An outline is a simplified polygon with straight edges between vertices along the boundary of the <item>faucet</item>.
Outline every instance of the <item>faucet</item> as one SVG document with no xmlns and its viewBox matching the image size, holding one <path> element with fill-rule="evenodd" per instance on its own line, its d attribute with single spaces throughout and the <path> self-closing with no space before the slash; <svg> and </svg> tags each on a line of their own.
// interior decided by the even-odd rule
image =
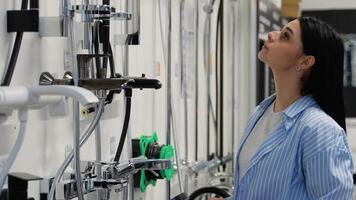
<svg viewBox="0 0 356 200">
<path fill-rule="evenodd" d="M 88 162 L 86 169 L 84 173 L 85 175 L 82 181 L 83 191 L 84 195 L 98 190 L 102 190 L 106 191 L 106 196 L 108 200 L 110 198 L 109 194 L 112 189 L 116 191 L 122 191 L 128 186 L 129 180 L 129 176 L 141 170 L 148 170 L 154 172 L 154 170 L 162 170 L 171 168 L 172 163 L 171 160 L 165 159 L 147 159 L 144 157 L 137 157 L 121 163 L 113 162 L 99 162 L 101 163 Z M 60 185 L 63 186 L 64 196 L 58 197 L 57 195 L 57 199 L 62 199 L 73 198 L 77 197 L 77 193 L 74 180 L 69 180 Z M 99 166 L 100 166 L 105 170 L 102 170 L 102 178 L 98 179 L 93 168 Z"/>
</svg>

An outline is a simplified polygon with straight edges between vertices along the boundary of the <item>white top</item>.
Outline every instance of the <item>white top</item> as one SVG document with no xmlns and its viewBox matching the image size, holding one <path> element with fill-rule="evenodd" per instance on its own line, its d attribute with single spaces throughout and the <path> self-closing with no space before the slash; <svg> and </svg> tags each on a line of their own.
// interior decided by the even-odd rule
<svg viewBox="0 0 356 200">
<path fill-rule="evenodd" d="M 273 102 L 268 108 L 258 121 L 248 137 L 247 138 L 243 147 L 241 150 L 239 158 L 239 166 L 240 170 L 239 177 L 240 181 L 241 179 L 245 173 L 250 163 L 250 161 L 257 151 L 261 145 L 267 138 L 277 127 L 279 124 L 281 120 L 281 113 L 283 112 L 274 112 L 273 109 L 275 102 Z"/>
</svg>

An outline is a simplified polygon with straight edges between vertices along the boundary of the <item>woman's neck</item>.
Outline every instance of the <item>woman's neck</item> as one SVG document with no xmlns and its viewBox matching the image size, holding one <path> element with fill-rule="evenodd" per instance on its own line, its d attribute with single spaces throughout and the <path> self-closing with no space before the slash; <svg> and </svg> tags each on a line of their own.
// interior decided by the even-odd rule
<svg viewBox="0 0 356 200">
<path fill-rule="evenodd" d="M 276 92 L 276 100 L 274 108 L 274 112 L 280 112 L 284 110 L 290 105 L 300 98 L 301 96 L 302 98 L 301 91 L 302 87 L 300 82 L 300 78 L 296 77 L 295 78 L 295 74 L 291 74 L 285 73 L 282 74 L 278 73 L 273 73 L 274 75 L 275 86 Z"/>
</svg>

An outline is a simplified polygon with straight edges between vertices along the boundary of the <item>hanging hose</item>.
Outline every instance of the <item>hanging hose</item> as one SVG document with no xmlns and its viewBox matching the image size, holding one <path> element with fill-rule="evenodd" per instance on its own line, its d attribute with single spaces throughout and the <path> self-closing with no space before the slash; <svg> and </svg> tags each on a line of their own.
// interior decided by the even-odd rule
<svg viewBox="0 0 356 200">
<path fill-rule="evenodd" d="M 180 191 L 182 193 L 184 192 L 183 181 L 181 173 L 181 166 L 179 148 L 177 136 L 176 122 L 174 114 L 172 114 L 171 118 L 173 126 L 173 140 L 175 148 L 176 148 L 174 152 L 175 152 L 175 154 L 177 165 L 178 176 Z M 173 102 L 171 102 L 171 105 L 173 113 L 175 113 L 175 110 Z"/>
<path fill-rule="evenodd" d="M 217 111 L 219 114 L 219 125 L 220 123 L 219 129 L 221 130 L 216 129 L 216 148 L 217 154 L 219 158 L 222 158 L 224 154 L 223 153 L 224 140 L 223 135 L 223 129 L 224 125 L 223 120 L 223 104 L 224 98 L 223 91 L 223 79 L 224 81 L 223 74 L 224 76 L 223 70 L 224 62 L 223 64 L 224 59 L 223 50 L 224 49 L 223 26 L 224 21 L 223 16 L 223 1 L 220 1 L 219 4 L 217 25 L 216 32 L 220 34 L 216 34 L 217 40 L 215 41 L 220 41 L 220 49 L 218 49 L 218 42 L 216 45 L 216 55 L 220 54 L 219 61 L 220 61 L 220 65 L 219 66 L 218 61 L 216 58 L 216 100 L 217 98 L 216 105 Z M 218 65 L 220 68 L 220 79 L 217 77 L 218 75 Z M 223 165 L 223 170 L 225 170 L 226 166 L 227 165 Z M 216 126 L 218 126 L 218 121 L 216 121 Z M 218 37 L 220 37 L 220 40 L 218 40 Z M 219 82 L 220 80 L 220 84 L 219 86 Z"/>
<path fill-rule="evenodd" d="M 97 56 L 99 53 L 99 29 L 100 21 L 96 21 L 93 26 L 93 42 L 94 52 Z M 99 78 L 100 76 L 100 70 L 101 62 L 99 57 L 96 57 L 95 59 L 96 73 L 96 77 Z"/>
<path fill-rule="evenodd" d="M 210 157 L 210 114 L 211 114 L 213 122 L 214 128 L 217 132 L 217 122 L 216 117 L 213 110 L 211 109 L 213 108 L 211 96 L 210 91 L 210 75 L 211 71 L 210 62 L 210 50 L 211 24 L 211 14 L 213 11 L 214 0 L 209 0 L 207 4 L 204 7 L 204 11 L 206 12 L 206 16 L 204 26 L 204 41 L 203 45 L 204 49 L 204 64 L 206 73 L 207 95 L 207 126 L 207 159 L 211 158 Z"/>
<path fill-rule="evenodd" d="M 180 192 L 182 192 L 184 191 L 182 178 L 181 173 L 181 166 L 179 152 L 179 145 L 178 147 L 177 142 L 178 144 L 176 135 L 177 134 L 176 127 L 176 123 L 175 119 L 174 114 L 170 114 L 172 115 L 170 116 L 166 116 L 169 117 L 173 125 L 173 131 L 172 131 L 174 143 L 175 150 L 175 154 L 177 165 L 178 180 L 179 182 Z M 164 54 L 163 52 L 164 63 L 167 67 L 169 63 L 168 64 L 167 58 L 165 52 L 167 52 L 165 48 L 164 37 L 162 20 L 161 9 L 161 0 L 158 0 L 158 10 L 159 20 L 161 39 L 161 43 Z M 171 106 L 173 112 L 175 111 L 173 102 L 172 101 L 167 103 Z"/>
<path fill-rule="evenodd" d="M 81 138 L 80 139 L 80 147 L 85 144 L 86 141 L 88 140 L 95 128 L 100 119 L 103 112 L 104 106 L 104 99 L 99 99 L 99 104 L 94 116 L 93 120 L 83 133 Z M 64 174 L 65 170 L 69 165 L 73 159 L 74 155 L 73 149 L 67 157 L 58 170 L 52 183 L 48 197 L 48 200 L 53 200 L 56 188 L 56 185 L 59 184 L 60 180 Z"/>
<path fill-rule="evenodd" d="M 94 52 L 97 56 L 99 53 L 99 40 L 100 36 L 99 31 L 100 21 L 96 21 L 93 26 L 93 46 Z M 112 78 L 116 77 L 115 66 L 112 47 L 110 42 L 109 41 L 108 51 L 109 57 L 110 73 L 110 77 Z M 100 57 L 95 57 L 96 75 L 97 78 L 102 78 L 99 76 L 101 76 L 100 72 L 101 70 L 101 62 Z M 107 101 L 105 103 L 106 105 L 112 103 L 114 97 L 115 91 L 111 90 L 109 92 L 105 101 Z M 107 68 L 107 59 L 106 61 L 104 57 L 103 64 L 104 68 Z"/>
<path fill-rule="evenodd" d="M 12 78 L 15 68 L 21 45 L 23 36 L 23 32 L 18 32 L 16 33 L 15 42 L 13 48 L 12 55 L 11 53 L 10 61 L 3 80 L 1 84 L 1 86 L 9 86 L 11 82 Z M 28 0 L 22 0 L 21 7 L 22 10 L 24 10 L 28 8 Z"/>
<path fill-rule="evenodd" d="M 27 120 L 28 116 L 27 110 L 23 111 L 20 110 L 18 114 L 20 122 L 20 126 L 18 136 L 14 145 L 1 172 L 0 177 L 0 191 L 1 191 L 5 182 L 7 176 L 9 172 L 11 167 L 14 162 L 21 147 L 23 143 L 25 137 L 25 133 L 27 124 Z"/>
<path fill-rule="evenodd" d="M 116 76 L 115 67 L 113 52 L 112 47 L 110 42 L 109 44 L 109 52 L 108 50 L 109 56 L 110 72 L 111 77 L 115 77 Z"/>
<path fill-rule="evenodd" d="M 206 129 L 207 133 L 207 156 L 207 160 L 209 160 L 210 154 L 210 107 L 211 101 L 209 91 L 210 93 L 210 55 L 209 57 L 210 51 L 210 41 L 211 17 L 210 15 L 213 9 L 208 7 L 208 6 L 212 7 L 212 5 L 210 5 L 210 1 L 208 1 L 208 3 L 204 10 L 206 12 L 206 16 L 204 26 L 204 30 L 203 49 L 204 49 L 203 53 L 204 65 L 206 74 L 206 78 L 207 96 L 207 117 L 206 121 L 207 125 Z"/>
<path fill-rule="evenodd" d="M 109 56 L 110 72 L 110 76 L 111 78 L 115 78 L 116 77 L 115 66 L 113 55 L 113 53 L 111 43 L 109 43 Z M 104 104 L 108 104 L 112 103 L 114 96 L 115 92 L 114 90 L 110 90 L 105 101 L 107 102 Z"/>
<path fill-rule="evenodd" d="M 115 156 L 114 161 L 119 162 L 122 152 L 126 137 L 128 129 L 130 117 L 131 107 L 131 103 L 132 89 L 125 89 L 126 110 L 125 113 L 124 122 L 122 132 L 120 138 L 119 143 Z"/>
<path fill-rule="evenodd" d="M 74 158 L 75 168 L 74 172 L 77 190 L 78 198 L 80 200 L 84 200 L 84 198 L 81 180 L 80 159 L 80 125 L 79 106 L 79 102 L 75 100 L 73 100 L 73 108 L 74 130 L 73 140 L 74 148 Z M 74 84 L 76 86 L 78 86 L 78 78 L 79 80 L 76 52 L 76 46 L 74 32 L 73 16 L 70 16 L 70 19 L 68 24 L 69 28 L 69 35 L 70 47 L 71 55 L 72 69 Z"/>
</svg>

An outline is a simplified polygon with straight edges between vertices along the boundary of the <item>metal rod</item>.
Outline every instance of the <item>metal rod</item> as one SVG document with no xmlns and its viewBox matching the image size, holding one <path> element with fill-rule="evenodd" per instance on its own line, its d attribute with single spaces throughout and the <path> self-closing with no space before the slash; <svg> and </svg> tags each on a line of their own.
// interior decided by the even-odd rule
<svg viewBox="0 0 356 200">
<path fill-rule="evenodd" d="M 231 152 L 234 152 L 235 134 L 235 118 L 236 120 L 235 113 L 235 98 L 236 100 L 235 94 L 236 96 L 235 89 L 235 83 L 236 85 L 235 78 L 236 77 L 235 74 L 236 73 L 235 66 L 235 47 L 236 35 L 235 37 L 236 31 L 236 26 L 235 21 L 236 23 L 235 8 L 235 1 L 232 1 L 231 11 L 233 20 L 232 25 L 232 40 L 233 42 L 231 56 L 232 54 L 232 121 L 232 136 L 231 143 L 233 151 Z M 234 168 L 234 155 L 233 157 L 232 168 L 233 170 Z"/>
<path fill-rule="evenodd" d="M 210 45 L 211 31 L 211 15 L 207 13 L 207 17 L 205 27 L 206 25 L 205 39 L 205 43 L 206 47 L 205 52 L 205 58 L 206 76 L 206 80 L 207 102 L 206 106 L 207 112 L 206 126 L 207 136 L 207 160 L 209 160 L 210 152 L 210 108 L 211 110 L 210 103 L 210 95 L 211 97 L 210 88 L 210 75 L 211 71 L 210 54 L 211 49 Z"/>
<path fill-rule="evenodd" d="M 86 13 L 85 9 L 84 11 L 83 9 L 82 15 L 82 19 L 84 23 L 84 36 L 83 45 L 83 49 L 90 49 L 91 47 L 91 40 L 90 21 L 90 17 L 91 17 L 89 13 Z M 82 4 L 85 5 L 89 5 L 89 0 L 82 0 Z"/>
<path fill-rule="evenodd" d="M 129 73 L 129 46 L 126 42 L 123 48 L 123 75 L 128 77 Z M 126 191 L 126 196 L 125 194 L 124 199 L 128 199 L 133 200 L 134 198 L 134 184 L 133 175 L 129 175 L 128 191 Z M 127 142 L 126 140 L 127 148 L 127 155 L 128 159 L 132 158 L 132 134 L 131 127 L 129 124 L 127 135 Z M 137 20 L 139 16 L 137 16 L 138 14 L 133 12 L 134 10 L 134 6 L 130 5 L 130 3 L 140 3 L 135 0 L 125 0 L 125 7 L 124 9 L 126 13 L 130 13 L 133 14 L 134 19 Z M 127 20 L 125 20 L 124 25 L 124 34 L 128 36 L 129 30 L 129 24 Z M 124 107 L 126 107 L 126 100 L 124 103 Z M 131 22 L 134 23 L 136 22 Z"/>
<path fill-rule="evenodd" d="M 101 132 L 100 121 L 99 121 L 95 129 L 95 142 L 96 158 L 96 163 L 100 163 L 102 159 L 101 156 L 101 151 L 102 153 L 101 146 Z M 101 168 L 102 167 L 98 166 L 96 171 L 97 179 L 101 179 L 102 177 Z"/>
<path fill-rule="evenodd" d="M 167 77 L 167 105 L 166 132 L 166 144 L 170 144 L 171 142 L 171 124 L 172 108 L 171 101 L 172 103 L 171 94 L 171 87 L 172 89 L 171 82 L 171 24 L 172 20 L 171 11 L 171 0 L 167 0 L 167 49 L 166 56 L 167 60 L 166 64 L 167 72 L 166 79 Z M 171 194 L 170 181 L 166 181 L 167 198 L 165 199 L 170 199 Z M 176 158 L 178 163 L 180 158 Z"/>
<path fill-rule="evenodd" d="M 195 6 L 194 4 L 195 12 L 195 37 L 195 48 L 194 46 L 195 52 L 195 64 L 194 62 L 195 68 L 195 159 L 197 162 L 198 158 L 198 130 L 199 132 L 198 125 L 198 111 L 199 111 L 198 107 L 198 103 L 199 93 L 198 95 L 199 89 L 199 82 L 198 84 L 199 77 L 198 68 L 199 70 L 198 63 L 198 47 L 199 41 L 198 43 L 199 33 L 198 35 L 199 27 L 199 1 L 195 1 Z"/>
<path fill-rule="evenodd" d="M 195 33 L 194 37 L 195 47 L 194 45 L 195 56 L 194 60 L 195 72 L 195 124 L 194 122 L 195 130 L 195 139 L 194 137 L 195 143 L 195 161 L 198 161 L 199 157 L 198 152 L 199 148 L 199 144 L 198 140 L 199 136 L 198 115 L 199 110 L 198 106 L 199 94 L 199 69 L 198 56 L 199 50 L 198 46 L 199 44 L 198 40 L 199 36 L 198 31 L 199 33 L 199 1 L 193 1 L 195 2 L 194 6 L 195 14 L 195 28 L 194 33 Z M 198 187 L 198 181 L 194 181 L 194 187 Z M 195 178 L 199 177 L 196 173 Z"/>
</svg>

